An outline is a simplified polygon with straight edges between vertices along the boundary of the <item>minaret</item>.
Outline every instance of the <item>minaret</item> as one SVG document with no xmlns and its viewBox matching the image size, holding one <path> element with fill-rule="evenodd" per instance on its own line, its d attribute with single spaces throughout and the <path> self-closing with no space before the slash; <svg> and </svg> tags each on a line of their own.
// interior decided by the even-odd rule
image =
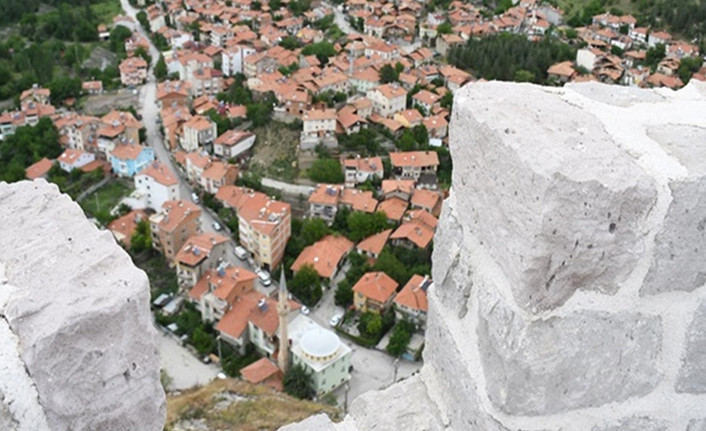
<svg viewBox="0 0 706 431">
<path fill-rule="evenodd" d="M 283 373 L 287 373 L 289 362 L 289 344 L 287 326 L 287 317 L 290 310 L 284 270 L 282 268 L 279 289 L 279 299 L 277 308 L 279 316 L 279 344 L 278 365 Z"/>
</svg>

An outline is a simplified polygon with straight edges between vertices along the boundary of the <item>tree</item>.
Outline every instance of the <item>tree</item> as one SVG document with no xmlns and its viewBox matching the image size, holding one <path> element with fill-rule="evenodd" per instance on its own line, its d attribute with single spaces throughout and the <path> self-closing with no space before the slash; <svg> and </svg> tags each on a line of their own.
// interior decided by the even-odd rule
<svg viewBox="0 0 706 431">
<path fill-rule="evenodd" d="M 283 385 L 286 393 L 300 399 L 312 399 L 314 392 L 312 385 L 312 375 L 304 367 L 298 364 L 293 364 L 289 369 L 285 375 L 283 381 Z"/>
<path fill-rule="evenodd" d="M 386 64 L 380 68 L 379 73 L 381 83 L 386 83 L 397 82 L 399 79 L 399 73 L 390 64 Z"/>
<path fill-rule="evenodd" d="M 136 229 L 131 238 L 130 245 L 131 251 L 135 254 L 139 253 L 146 250 L 150 250 L 152 246 L 150 223 L 146 220 L 142 220 L 137 224 Z"/>
<path fill-rule="evenodd" d="M 440 100 L 440 106 L 445 109 L 451 111 L 451 110 L 453 106 L 453 94 L 450 90 L 448 92 L 444 94 Z"/>
<path fill-rule="evenodd" d="M 113 27 L 110 33 L 109 40 L 109 45 L 111 51 L 117 54 L 121 54 L 125 53 L 125 48 L 124 44 L 125 40 L 129 38 L 132 33 L 127 27 L 120 25 Z"/>
<path fill-rule="evenodd" d="M 302 49 L 301 54 L 305 56 L 311 55 L 315 55 L 320 62 L 324 64 L 328 63 L 328 58 L 336 55 L 336 50 L 331 42 L 325 41 L 307 45 Z"/>
<path fill-rule="evenodd" d="M 382 212 L 376 212 L 372 214 L 359 211 L 354 211 L 348 217 L 347 222 L 349 235 L 348 236 L 352 241 L 357 242 L 369 236 L 384 231 L 388 226 L 386 213 Z"/>
<path fill-rule="evenodd" d="M 412 336 L 413 329 L 413 325 L 406 321 L 400 321 L 394 328 L 390 338 L 389 343 L 386 349 L 392 355 L 398 357 L 405 353 Z"/>
<path fill-rule="evenodd" d="M 145 11 L 141 9 L 141 11 L 137 13 L 136 17 L 138 21 L 142 26 L 144 30 L 148 33 L 151 33 L 151 30 L 149 20 Z"/>
<path fill-rule="evenodd" d="M 300 236 L 302 238 L 304 246 L 308 246 L 314 243 L 330 233 L 329 228 L 323 220 L 319 218 L 311 218 L 303 221 L 301 229 Z"/>
<path fill-rule="evenodd" d="M 292 294 L 305 304 L 309 306 L 314 306 L 321 298 L 323 294 L 321 283 L 321 278 L 312 265 L 306 264 L 299 269 L 289 284 Z"/>
<path fill-rule="evenodd" d="M 701 68 L 702 64 L 702 60 L 699 58 L 685 57 L 681 59 L 678 71 L 679 78 L 681 79 L 684 84 L 687 84 L 690 80 L 693 74 Z"/>
<path fill-rule="evenodd" d="M 406 266 L 391 252 L 389 248 L 385 247 L 378 258 L 372 270 L 385 272 L 389 276 L 395 280 L 400 286 L 404 286 L 411 277 Z"/>
<path fill-rule="evenodd" d="M 167 77 L 168 73 L 168 69 L 163 55 L 161 53 L 155 66 L 154 71 L 155 76 L 159 81 L 163 81 Z"/>
<path fill-rule="evenodd" d="M 359 332 L 366 337 L 377 340 L 382 336 L 383 325 L 383 321 L 381 315 L 376 312 L 364 312 L 360 317 L 358 328 Z"/>
<path fill-rule="evenodd" d="M 258 127 L 263 126 L 269 123 L 270 118 L 273 108 L 272 103 L 267 99 L 262 102 L 256 103 L 246 105 L 247 113 L 246 115 L 248 120 L 252 122 L 253 127 Z"/>
<path fill-rule="evenodd" d="M 279 45 L 288 50 L 294 50 L 302 46 L 301 42 L 296 38 L 290 35 L 285 37 L 280 41 Z"/>
<path fill-rule="evenodd" d="M 437 34 L 443 35 L 444 34 L 451 34 L 453 31 L 452 25 L 449 21 L 445 21 L 445 22 L 437 26 Z"/>
<path fill-rule="evenodd" d="M 335 304 L 342 307 L 346 308 L 353 304 L 354 292 L 353 292 L 351 283 L 347 280 L 343 280 L 338 283 L 336 291 L 334 297 Z"/>
<path fill-rule="evenodd" d="M 513 80 L 517 82 L 534 82 L 536 78 L 534 74 L 528 70 L 520 69 L 515 72 L 514 78 Z"/>
<path fill-rule="evenodd" d="M 308 172 L 310 180 L 320 183 L 333 183 L 331 184 L 343 183 L 344 179 L 344 176 L 340 162 L 335 159 L 328 158 L 324 159 L 319 159 L 314 162 Z"/>
<path fill-rule="evenodd" d="M 657 44 L 656 46 L 647 50 L 645 59 L 645 63 L 654 70 L 657 66 L 664 58 L 666 54 L 665 45 L 663 44 Z"/>
<path fill-rule="evenodd" d="M 56 77 L 50 82 L 48 86 L 51 92 L 52 98 L 58 101 L 62 101 L 68 98 L 74 98 L 80 96 L 82 89 L 81 84 L 81 80 L 77 78 L 71 78 L 67 76 L 59 76 L 61 77 Z"/>
</svg>

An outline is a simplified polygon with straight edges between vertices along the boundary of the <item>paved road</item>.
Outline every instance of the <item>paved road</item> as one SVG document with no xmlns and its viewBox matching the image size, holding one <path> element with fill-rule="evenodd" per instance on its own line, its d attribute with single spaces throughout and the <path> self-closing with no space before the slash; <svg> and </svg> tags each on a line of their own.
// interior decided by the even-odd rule
<svg viewBox="0 0 706 431">
<path fill-rule="evenodd" d="M 171 337 L 159 331 L 160 366 L 167 374 L 171 380 L 168 390 L 182 390 L 206 384 L 215 378 L 220 370 L 217 366 L 204 364 Z"/>
<path fill-rule="evenodd" d="M 262 178 L 262 185 L 271 188 L 276 189 L 288 194 L 296 195 L 300 194 L 306 197 L 310 194 L 312 188 L 309 186 L 300 185 L 287 183 L 272 179 L 268 178 Z"/>
<path fill-rule="evenodd" d="M 337 6 L 327 2 L 322 2 L 322 5 L 331 8 L 334 12 L 335 19 L 335 23 L 344 33 L 349 34 L 361 34 L 351 26 L 348 20 L 348 15 L 339 10 Z"/>
</svg>

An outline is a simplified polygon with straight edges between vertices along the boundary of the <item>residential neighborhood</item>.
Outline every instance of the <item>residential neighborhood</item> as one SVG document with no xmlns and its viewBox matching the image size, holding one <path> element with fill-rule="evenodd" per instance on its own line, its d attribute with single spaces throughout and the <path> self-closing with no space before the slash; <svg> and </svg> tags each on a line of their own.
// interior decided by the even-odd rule
<svg viewBox="0 0 706 431">
<path fill-rule="evenodd" d="M 526 49 L 562 46 L 533 66 L 512 64 L 513 79 L 558 86 L 573 82 L 595 81 L 623 86 L 681 88 L 691 79 L 706 80 L 702 39 L 697 41 L 614 8 L 570 16 L 553 2 L 522 0 L 495 7 L 460 1 L 430 2 L 418 0 L 268 1 L 122 0 L 120 10 L 96 28 L 96 42 L 112 61 L 112 77 L 100 70 L 76 81 L 72 93 L 53 83 L 29 80 L 0 115 L 0 145 L 35 145 L 15 158 L 0 156 L 7 181 L 46 179 L 77 201 L 98 227 L 109 231 L 150 279 L 155 325 L 201 360 L 228 375 L 290 393 L 296 372 L 308 379 L 303 398 L 328 399 L 345 410 L 350 398 L 417 372 L 422 367 L 428 291 L 434 288 L 430 263 L 438 221 L 451 184 L 452 160 L 448 147 L 454 92 L 469 82 L 503 78 L 506 68 L 479 61 L 484 44 L 514 43 Z"/>
</svg>

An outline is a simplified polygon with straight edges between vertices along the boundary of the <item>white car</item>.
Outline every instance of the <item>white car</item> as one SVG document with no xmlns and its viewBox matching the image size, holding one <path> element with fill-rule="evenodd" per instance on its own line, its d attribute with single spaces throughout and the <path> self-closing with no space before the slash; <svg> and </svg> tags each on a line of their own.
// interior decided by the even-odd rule
<svg viewBox="0 0 706 431">
<path fill-rule="evenodd" d="M 301 313 L 305 315 L 308 315 L 310 312 L 309 308 L 307 306 L 303 305 L 301 307 Z"/>
<path fill-rule="evenodd" d="M 222 229 L 222 227 L 220 223 L 216 221 L 214 221 L 212 225 L 215 231 L 221 231 Z"/>
<path fill-rule="evenodd" d="M 238 259 L 243 260 L 245 260 L 246 259 L 248 255 L 246 250 L 241 246 L 238 246 L 234 247 L 234 253 Z"/>
<path fill-rule="evenodd" d="M 270 275 L 267 271 L 263 270 L 259 270 L 255 272 L 264 286 L 268 286 L 271 285 L 271 279 Z"/>
<path fill-rule="evenodd" d="M 197 194 L 196 193 L 192 193 L 191 196 L 192 201 L 197 204 L 201 203 L 200 202 L 200 200 Z"/>
<path fill-rule="evenodd" d="M 329 322 L 332 327 L 333 327 L 337 326 L 340 322 L 342 318 L 342 315 L 338 314 L 332 317 Z"/>
</svg>

